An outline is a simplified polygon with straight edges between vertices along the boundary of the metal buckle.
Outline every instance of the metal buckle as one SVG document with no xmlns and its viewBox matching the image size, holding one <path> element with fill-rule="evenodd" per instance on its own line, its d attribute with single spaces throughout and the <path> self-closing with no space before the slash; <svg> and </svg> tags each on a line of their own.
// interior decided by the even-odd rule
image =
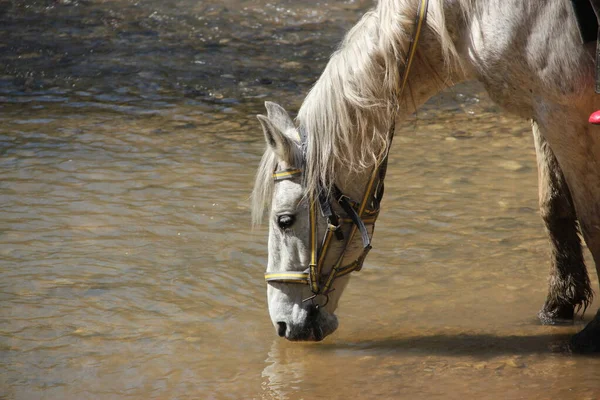
<svg viewBox="0 0 600 400">
<path fill-rule="evenodd" d="M 341 228 L 343 220 L 336 213 L 332 212 L 332 216 L 331 214 L 327 219 L 327 227 L 328 231 L 335 233 L 336 239 L 341 242 L 344 238 L 343 231 L 342 233 Z M 334 221 L 334 223 L 331 222 Z"/>
<path fill-rule="evenodd" d="M 341 230 L 341 223 L 337 224 L 339 225 L 335 225 L 331 224 L 328 220 L 328 226 L 327 228 L 329 231 L 334 233 L 337 240 L 339 241 L 343 241 L 344 239 L 344 235 L 342 231 Z M 338 220 L 341 221 L 341 219 Z"/>
<path fill-rule="evenodd" d="M 335 225 L 331 224 L 328 220 L 328 225 L 327 229 L 332 232 L 334 232 L 341 228 L 341 224 Z"/>
</svg>

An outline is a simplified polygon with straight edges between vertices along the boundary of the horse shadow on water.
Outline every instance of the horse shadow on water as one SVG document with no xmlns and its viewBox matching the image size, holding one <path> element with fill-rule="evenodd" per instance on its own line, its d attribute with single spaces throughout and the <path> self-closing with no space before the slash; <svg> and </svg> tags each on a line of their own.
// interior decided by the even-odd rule
<svg viewBox="0 0 600 400">
<path fill-rule="evenodd" d="M 370 247 L 375 222 L 379 214 L 387 163 L 396 121 L 407 117 L 436 93 L 457 83 L 472 79 L 482 82 L 492 99 L 507 111 L 531 121 L 538 168 L 540 213 L 548 234 L 551 253 L 548 293 L 538 317 L 546 325 L 576 318 L 576 310 L 590 306 L 593 293 L 583 256 L 581 234 L 600 272 L 600 127 L 587 124 L 588 115 L 600 108 L 600 96 L 594 94 L 594 46 L 582 42 L 575 11 L 570 1 L 474 0 L 382 0 L 351 29 L 302 104 L 295 122 L 279 104 L 266 102 L 267 116 L 258 116 L 268 146 L 260 163 L 253 193 L 253 217 L 257 222 L 269 208 L 269 251 L 266 277 L 269 312 L 277 334 L 290 340 L 319 341 L 336 330 L 339 322 L 334 314 L 350 273 L 361 268 Z M 543 351 L 557 335 L 496 337 L 484 335 L 440 336 L 383 341 L 378 345 L 400 349 L 418 346 L 435 349 L 454 348 L 484 351 L 492 341 L 516 352 Z M 578 352 L 600 352 L 600 313 L 569 341 L 570 348 Z M 404 142 L 394 152 L 411 151 Z M 491 351 L 500 351 L 501 346 L 494 344 Z"/>
<path fill-rule="evenodd" d="M 373 351 L 399 355 L 410 354 L 456 356 L 487 357 L 510 355 L 548 354 L 553 353 L 571 354 L 569 346 L 570 333 L 558 333 L 552 333 L 525 335 L 498 335 L 481 333 L 473 334 L 468 333 L 460 334 L 439 334 L 396 338 L 392 337 L 373 340 L 348 341 L 335 343 L 323 343 L 319 345 L 319 351 L 336 351 L 341 349 Z"/>
</svg>

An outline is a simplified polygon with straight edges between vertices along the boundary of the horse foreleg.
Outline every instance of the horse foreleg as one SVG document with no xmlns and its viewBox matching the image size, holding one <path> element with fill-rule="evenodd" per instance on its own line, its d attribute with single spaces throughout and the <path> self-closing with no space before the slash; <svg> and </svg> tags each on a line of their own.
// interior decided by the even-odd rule
<svg viewBox="0 0 600 400">
<path fill-rule="evenodd" d="M 576 215 L 570 192 L 562 172 L 552 151 L 539 129 L 538 125 L 534 121 L 533 132 L 538 168 L 539 200 L 540 210 L 549 238 L 551 250 L 551 256 L 548 292 L 546 300 L 538 316 L 543 324 L 551 324 L 572 323 L 576 310 L 581 308 L 585 309 L 590 304 L 593 294 L 583 256 Z"/>
<path fill-rule="evenodd" d="M 585 115 L 589 113 L 591 107 L 583 107 L 578 109 L 547 103 L 539 103 L 538 123 L 544 136 L 559 164 L 569 190 L 584 240 L 593 257 L 597 272 L 600 276 L 600 127 L 586 124 Z M 580 332 L 573 336 L 571 340 L 571 350 L 578 352 L 600 352 L 600 312 L 598 312 L 592 321 Z"/>
</svg>

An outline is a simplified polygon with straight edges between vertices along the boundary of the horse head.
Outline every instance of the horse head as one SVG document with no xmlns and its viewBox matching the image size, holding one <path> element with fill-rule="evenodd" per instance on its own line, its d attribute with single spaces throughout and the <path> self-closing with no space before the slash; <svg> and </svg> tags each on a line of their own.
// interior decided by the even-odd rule
<svg viewBox="0 0 600 400">
<path fill-rule="evenodd" d="M 261 168 L 264 173 L 257 176 L 257 184 L 254 191 L 255 197 L 262 193 L 266 196 L 270 195 L 270 199 L 263 199 L 268 204 L 269 212 L 268 258 L 266 278 L 268 283 L 267 296 L 270 316 L 279 336 L 292 340 L 321 340 L 334 331 L 338 325 L 337 318 L 334 313 L 348 278 L 336 280 L 328 293 L 314 297 L 314 293 L 308 283 L 308 270 L 314 257 L 311 253 L 311 231 L 321 233 L 328 231 L 327 220 L 323 218 L 311 219 L 311 199 L 303 183 L 302 169 L 304 165 L 301 136 L 287 112 L 280 105 L 266 101 L 268 116 L 258 115 L 262 127 L 267 145 Z"/>
</svg>

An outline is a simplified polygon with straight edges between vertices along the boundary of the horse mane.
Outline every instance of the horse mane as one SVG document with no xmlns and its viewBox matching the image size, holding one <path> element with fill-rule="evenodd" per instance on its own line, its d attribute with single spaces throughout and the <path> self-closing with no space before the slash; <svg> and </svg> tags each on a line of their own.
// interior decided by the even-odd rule
<svg viewBox="0 0 600 400">
<path fill-rule="evenodd" d="M 315 193 L 321 187 L 328 191 L 333 184 L 339 167 L 343 165 L 344 171 L 357 172 L 376 166 L 389 145 L 388 131 L 401 101 L 406 102 L 409 97 L 397 98 L 401 74 L 409 47 L 418 5 L 417 0 L 380 0 L 375 8 L 367 12 L 347 34 L 338 49 L 333 54 L 323 72 L 304 100 L 296 120 L 300 130 L 307 133 L 307 141 L 304 180 L 306 193 Z M 261 161 L 254 186 L 252 211 L 254 223 L 258 223 L 270 203 L 273 189 L 272 173 L 277 164 L 277 159 L 268 148 Z M 430 0 L 426 28 L 433 32 L 440 42 L 448 66 L 458 62 L 457 52 L 446 26 L 442 0 Z M 472 0 L 460 0 L 467 3 Z"/>
</svg>

